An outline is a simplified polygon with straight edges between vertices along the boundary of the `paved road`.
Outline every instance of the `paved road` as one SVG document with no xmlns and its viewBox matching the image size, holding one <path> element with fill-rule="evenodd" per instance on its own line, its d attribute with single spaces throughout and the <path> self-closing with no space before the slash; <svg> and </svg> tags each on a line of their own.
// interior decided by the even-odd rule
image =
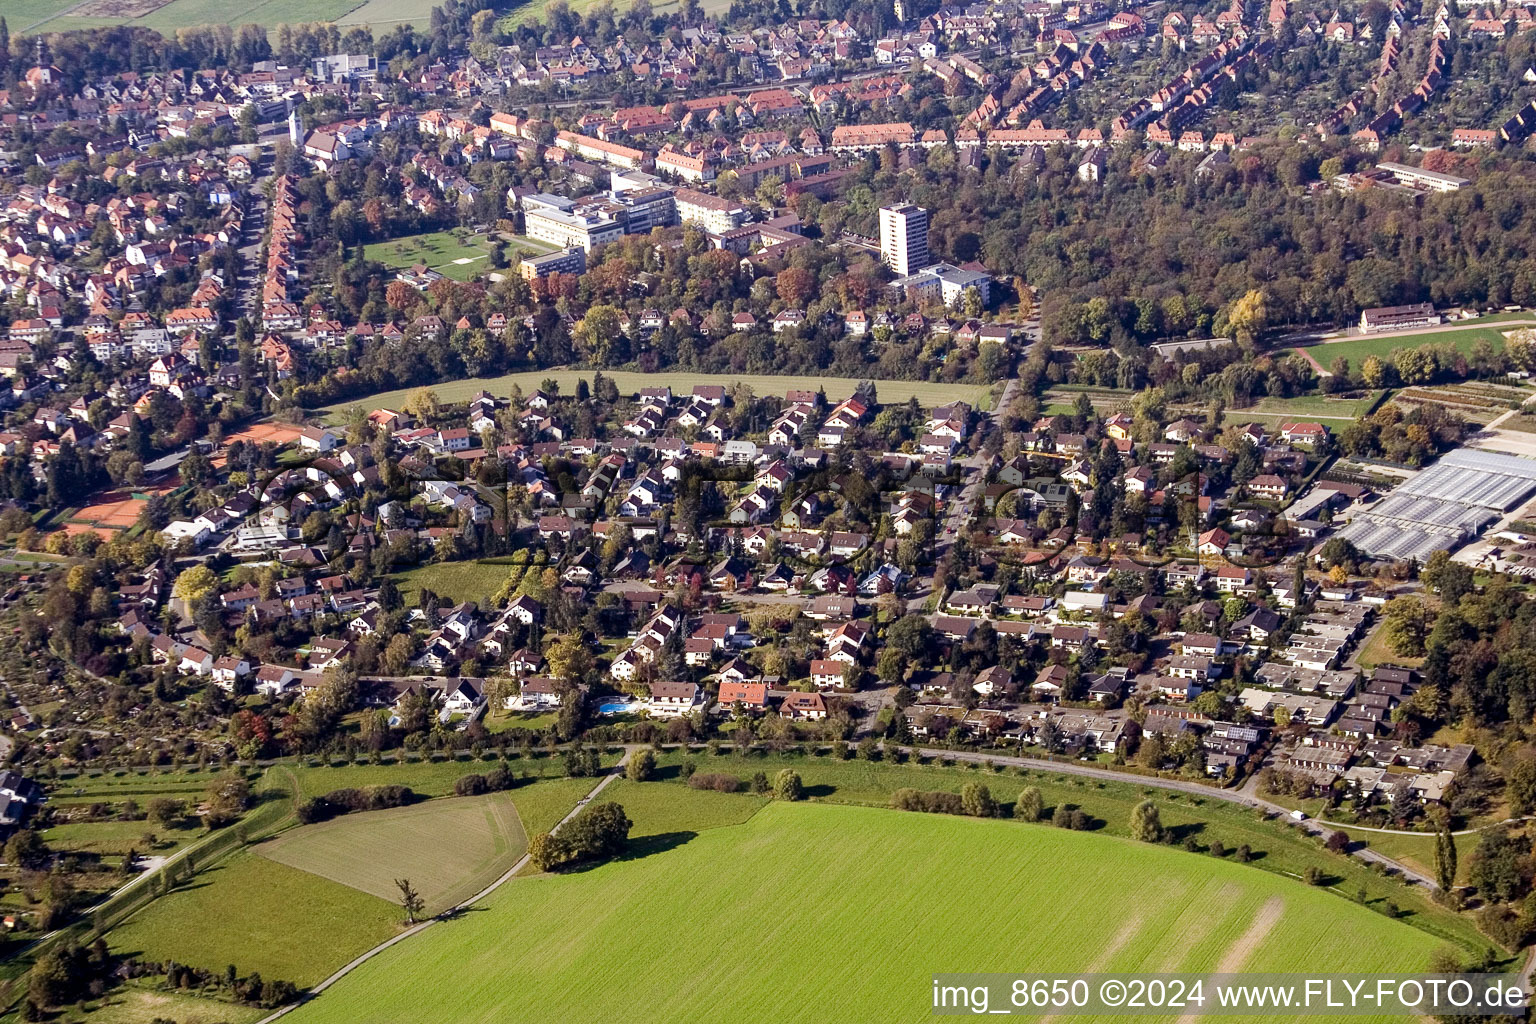
<svg viewBox="0 0 1536 1024">
<path fill-rule="evenodd" d="M 273 1022 L 317 996 L 360 966 L 386 950 L 435 925 L 451 919 L 459 913 L 482 901 L 511 879 L 531 861 L 526 853 L 503 875 L 477 894 L 436 916 L 420 922 L 358 956 L 308 991 L 303 1000 L 288 1005 L 263 1018 L 258 1024 Z M 591 801 L 615 779 L 621 777 L 631 751 L 626 749 L 625 754 L 551 831 L 557 832 L 586 808 Z"/>
<path fill-rule="evenodd" d="M 1073 762 L 1047 761 L 1039 758 L 1015 757 L 930 748 L 907 748 L 912 752 L 935 758 L 952 758 L 958 761 L 996 762 L 1009 765 L 1148 786 L 1214 799 L 1263 810 L 1289 819 L 1290 810 L 1241 791 L 1219 789 L 1199 783 L 1127 774 Z M 1352 851 L 1352 855 L 1366 862 L 1378 863 L 1397 872 L 1407 881 L 1432 889 L 1436 888 L 1433 879 L 1366 846 Z M 1310 834 L 1321 835 L 1342 828 L 1312 819 L 1308 819 L 1299 825 Z"/>
</svg>

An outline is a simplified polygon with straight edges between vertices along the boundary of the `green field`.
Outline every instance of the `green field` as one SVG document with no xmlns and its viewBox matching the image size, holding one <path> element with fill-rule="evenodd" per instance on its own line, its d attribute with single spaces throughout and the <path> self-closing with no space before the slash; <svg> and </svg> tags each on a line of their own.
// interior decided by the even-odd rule
<svg viewBox="0 0 1536 1024">
<path fill-rule="evenodd" d="M 297 828 L 255 848 L 260 855 L 387 900 L 399 898 L 394 879 L 410 879 L 426 902 L 428 913 L 437 913 L 474 895 L 506 871 L 526 852 L 527 839 L 510 795 L 504 792 L 475 797 L 433 800 L 405 807 L 346 815 L 327 822 Z"/>
<path fill-rule="evenodd" d="M 242 975 L 258 970 L 264 978 L 288 980 L 303 988 L 319 982 L 340 964 L 394 933 L 401 917 L 398 905 L 244 850 L 198 875 L 194 882 L 154 901 L 111 933 L 109 940 L 113 951 L 146 959 L 171 959 L 217 971 L 233 963 Z"/>
<path fill-rule="evenodd" d="M 393 575 L 407 606 L 414 605 L 416 594 L 424 587 L 455 602 L 480 601 L 490 597 L 500 590 L 515 567 L 508 564 L 486 563 L 475 561 L 457 561 L 424 565 Z"/>
<path fill-rule="evenodd" d="M 740 757 L 692 754 L 698 772 L 726 772 L 746 780 L 761 769 L 770 779 L 785 766 L 799 771 L 811 800 L 885 808 L 898 787 L 957 792 L 970 780 L 985 781 L 998 801 L 1011 804 L 1025 784 L 1040 788 L 1048 816 L 1059 803 L 1085 810 L 1098 833 L 1126 837 L 1132 808 L 1146 796 L 1158 800 L 1164 825 L 1174 830 L 1180 840 L 1191 835 L 1204 848 L 1217 839 L 1230 851 L 1247 844 L 1256 855 L 1251 866 L 1293 879 L 1302 877 L 1309 866 L 1316 866 L 1334 879 L 1333 890 L 1352 900 L 1363 887 L 1372 906 L 1391 900 L 1406 912 L 1406 918 L 1435 935 L 1476 950 L 1488 944 L 1468 918 L 1445 910 L 1402 884 L 1369 871 L 1361 862 L 1324 852 L 1319 841 L 1281 823 L 1264 821 L 1254 812 L 1220 800 L 1191 796 L 1137 785 L 1133 782 L 1103 781 L 1031 768 L 1026 775 L 965 768 L 787 755 Z M 673 778 L 684 755 L 672 751 L 657 758 L 662 776 Z"/>
<path fill-rule="evenodd" d="M 1423 965 L 1437 941 L 1404 924 L 1305 885 L 1224 861 L 1120 839 L 1041 826 L 849 807 L 771 804 L 743 824 L 699 832 L 670 830 L 666 841 L 639 844 L 640 855 L 582 872 L 517 880 L 497 892 L 484 910 L 430 930 L 379 955 L 291 1016 L 294 1024 L 533 1020 L 612 1021 L 914 1021 L 930 1019 L 930 978 L 935 971 L 1411 970 Z"/>
<path fill-rule="evenodd" d="M 787 390 L 824 388 L 829 399 L 836 401 L 851 395 L 860 381 L 850 378 L 791 375 L 734 375 L 665 371 L 649 374 L 633 371 L 604 371 L 603 375 L 614 381 L 623 395 L 635 395 L 643 387 L 670 385 L 674 392 L 687 392 L 697 385 L 744 383 L 759 395 L 783 395 Z M 494 378 L 477 378 L 432 385 L 432 389 L 443 403 L 464 402 L 483 389 L 501 397 L 509 394 L 515 384 L 526 394 L 540 387 L 543 380 L 552 379 L 558 383 L 562 394 L 574 394 L 577 380 L 585 377 L 590 384 L 594 370 L 547 370 L 521 372 Z M 990 387 L 986 385 L 917 381 L 877 380 L 877 398 L 884 403 L 901 403 L 915 396 L 926 408 L 963 399 L 981 409 L 990 407 Z M 379 393 L 315 410 L 329 422 L 342 423 L 347 408 L 357 405 L 367 408 L 399 408 L 418 387 Z"/>
</svg>

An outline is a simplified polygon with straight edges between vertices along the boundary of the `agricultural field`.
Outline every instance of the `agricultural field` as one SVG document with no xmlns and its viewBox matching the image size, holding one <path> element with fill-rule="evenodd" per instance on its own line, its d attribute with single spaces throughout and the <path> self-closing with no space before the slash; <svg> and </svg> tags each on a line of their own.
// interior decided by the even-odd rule
<svg viewBox="0 0 1536 1024">
<path fill-rule="evenodd" d="M 633 371 L 604 371 L 603 375 L 614 381 L 623 395 L 635 395 L 643 387 L 668 385 L 676 392 L 687 392 L 697 385 L 744 383 L 759 395 L 783 395 L 787 390 L 824 388 L 829 399 L 835 402 L 852 394 L 859 383 L 857 379 L 798 375 L 735 375 L 665 371 L 649 374 Z M 482 389 L 503 397 L 516 385 L 526 394 L 540 387 L 544 380 L 556 380 L 562 394 L 574 393 L 578 379 L 592 380 L 594 370 L 567 370 L 525 371 L 494 378 L 473 378 L 431 386 L 442 403 L 465 402 Z M 924 408 L 962 400 L 984 409 L 990 407 L 990 387 L 986 385 L 918 381 L 876 380 L 877 398 L 884 403 L 904 402 L 915 396 Z M 404 388 L 316 409 L 314 414 L 333 424 L 344 422 L 347 409 L 356 404 L 365 408 L 400 408 L 417 388 Z"/>
<path fill-rule="evenodd" d="M 155 959 L 170 959 L 218 971 L 233 962 L 242 974 L 257 970 L 266 978 L 288 980 L 303 988 L 315 984 L 341 964 L 396 932 L 402 917 L 397 903 L 352 887 L 367 865 L 352 866 L 348 885 L 263 855 L 260 845 L 240 851 L 196 876 L 192 882 L 152 902 L 110 933 L 109 942 L 115 952 Z M 520 823 L 529 836 L 550 829 L 593 787 L 593 779 L 543 779 L 497 796 L 510 799 L 516 811 L 502 822 Z M 446 764 L 295 770 L 295 789 L 309 796 L 343 786 L 360 786 L 394 782 L 425 792 L 438 787 L 416 769 L 488 769 L 484 762 L 451 762 Z M 443 858 L 444 836 L 459 834 L 438 830 L 432 843 L 402 827 L 395 839 L 410 846 L 413 863 L 421 863 L 430 845 Z M 309 849 L 290 853 L 297 862 L 305 853 L 312 868 L 328 860 L 329 870 L 340 876 L 343 853 L 306 839 Z M 350 854 L 360 862 L 380 857 L 370 845 L 355 845 Z M 421 804 L 452 818 L 458 799 Z M 443 875 L 436 881 L 444 887 L 440 899 L 457 891 L 461 883 Z M 362 844 L 374 843 L 366 820 L 356 835 Z M 328 784 L 316 784 L 312 773 L 328 773 Z M 446 773 L 436 773 L 437 779 L 452 790 Z M 476 867 L 465 860 L 466 869 L 489 871 L 488 865 Z M 366 812 L 361 818 L 391 812 Z M 335 823 L 351 824 L 345 816 Z M 302 836 L 303 828 L 288 834 Z"/>
<path fill-rule="evenodd" d="M 787 754 L 746 757 L 688 754 L 699 772 L 725 772 L 747 779 L 760 770 L 770 778 L 787 766 L 800 773 L 809 800 L 885 808 L 898 788 L 959 792 L 967 781 L 986 781 L 997 801 L 1011 805 L 1024 785 L 1040 788 L 1048 816 L 1059 803 L 1086 811 L 1095 833 L 1128 837 L 1131 809 L 1146 796 L 1158 801 L 1163 822 L 1181 841 L 1192 834 L 1202 847 L 1219 840 L 1229 851 L 1246 844 L 1256 854 L 1249 866 L 1295 879 L 1303 876 L 1308 866 L 1316 866 L 1335 879 L 1334 892 L 1355 900 L 1363 888 L 1371 906 L 1391 900 L 1405 910 L 1404 918 L 1437 936 L 1471 948 L 1482 948 L 1487 942 L 1467 918 L 1445 910 L 1400 883 L 1372 873 L 1359 862 L 1326 853 L 1315 838 L 1227 802 L 1139 786 L 1134 781 L 1110 782 L 1051 772 L 1047 766 L 1003 773 L 974 768 L 912 763 L 900 764 Z M 675 780 L 684 755 L 671 751 L 658 758 L 659 774 L 663 780 Z"/>
<path fill-rule="evenodd" d="M 374 27 L 376 33 L 386 31 L 400 23 L 410 23 L 419 28 L 425 28 L 429 25 L 431 8 L 438 5 L 429 0 L 365 0 L 336 21 L 343 29 L 357 25 L 369 25 Z"/>
<path fill-rule="evenodd" d="M 652 782 L 638 783 L 620 779 L 604 790 L 601 799 L 619 802 L 633 823 L 631 837 L 651 837 L 682 832 L 691 832 L 744 823 L 771 802 L 767 797 L 744 793 L 728 794 Z"/>
<path fill-rule="evenodd" d="M 13 31 L 60 31 L 120 24 L 143 26 L 170 33 L 179 28 L 224 24 L 233 26 L 250 23 L 273 27 L 281 23 L 336 20 L 356 8 L 361 0 L 320 0 L 310 3 L 299 0 L 259 0 L 247 5 L 232 5 L 222 0 L 48 0 L 19 0 L 23 10 L 32 14 L 19 24 L 12 18 L 9 0 L 5 11 Z"/>
<path fill-rule="evenodd" d="M 393 903 L 247 851 L 237 853 L 203 872 L 191 883 L 155 900 L 110 933 L 108 942 L 116 953 L 150 959 L 171 959 L 216 971 L 231 963 L 244 975 L 257 970 L 264 978 L 288 980 L 303 988 L 321 981 L 333 968 L 394 933 L 402 916 Z"/>
<path fill-rule="evenodd" d="M 670 839 L 627 859 L 577 873 L 519 879 L 495 893 L 483 911 L 440 926 L 382 953 L 292 1015 L 293 1024 L 513 1019 L 652 1020 L 915 1021 L 929 1019 L 928 982 L 935 969 L 1072 971 L 1411 970 L 1423 965 L 1438 941 L 1411 927 L 1317 889 L 1224 860 L 1105 836 L 1032 825 L 863 808 L 774 803 L 740 824 L 693 832 L 672 826 Z M 975 863 L 985 860 L 985 884 L 946 897 L 933 886 L 936 866 Z M 743 956 L 743 939 L 771 956 Z M 519 955 L 508 957 L 504 942 L 515 933 Z M 688 955 L 678 956 L 677 936 L 688 935 Z"/>
<path fill-rule="evenodd" d="M 257 854 L 389 901 L 399 898 L 394 879 L 409 878 L 425 900 L 427 913 L 438 913 L 474 895 L 514 865 L 527 849 L 527 840 L 509 792 L 481 796 L 432 800 L 404 807 L 345 815 L 326 822 L 302 826 L 254 848 Z"/>
<path fill-rule="evenodd" d="M 1471 422 L 1485 424 L 1495 419 L 1536 395 L 1530 388 L 1480 381 L 1466 381 L 1454 384 L 1431 387 L 1408 387 L 1399 391 L 1392 400 L 1400 404 L 1437 404 Z M 1512 417 L 1500 426 L 1506 426 L 1519 417 Z"/>
</svg>

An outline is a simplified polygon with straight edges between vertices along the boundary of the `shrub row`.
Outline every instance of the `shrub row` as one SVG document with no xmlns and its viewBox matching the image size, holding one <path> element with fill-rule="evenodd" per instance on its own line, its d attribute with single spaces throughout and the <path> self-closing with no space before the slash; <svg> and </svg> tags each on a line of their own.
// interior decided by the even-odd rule
<svg viewBox="0 0 1536 1024">
<path fill-rule="evenodd" d="M 409 787 L 398 785 L 382 785 L 362 788 L 342 788 L 303 802 L 297 808 L 296 815 L 301 824 L 307 824 L 323 821 L 355 811 L 376 810 L 402 806 L 413 802 L 417 797 Z"/>
</svg>

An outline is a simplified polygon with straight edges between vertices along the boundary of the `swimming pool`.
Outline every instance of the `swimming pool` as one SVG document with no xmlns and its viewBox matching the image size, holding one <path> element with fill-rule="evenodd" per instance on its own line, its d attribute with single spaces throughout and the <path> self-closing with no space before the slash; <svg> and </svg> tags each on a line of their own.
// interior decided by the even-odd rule
<svg viewBox="0 0 1536 1024">
<path fill-rule="evenodd" d="M 635 707 L 635 703 L 628 701 L 609 701 L 599 705 L 598 712 L 605 715 L 620 714 L 630 711 Z"/>
</svg>

